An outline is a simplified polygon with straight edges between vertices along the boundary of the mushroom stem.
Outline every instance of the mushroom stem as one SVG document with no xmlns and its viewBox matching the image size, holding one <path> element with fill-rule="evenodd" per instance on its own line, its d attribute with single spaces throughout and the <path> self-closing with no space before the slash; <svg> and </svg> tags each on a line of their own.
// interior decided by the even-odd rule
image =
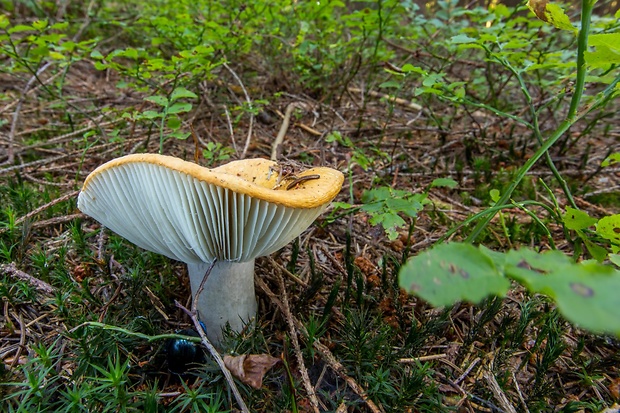
<svg viewBox="0 0 620 413">
<path fill-rule="evenodd" d="M 234 332 L 240 332 L 250 320 L 255 317 L 257 310 L 257 304 L 254 286 L 254 259 L 246 262 L 240 262 L 217 261 L 213 267 L 205 283 L 204 288 L 197 300 L 196 306 L 199 320 L 205 324 L 208 338 L 215 346 L 220 347 L 223 335 L 222 330 L 228 323 Z M 188 270 L 193 298 L 194 297 L 211 263 L 188 263 Z"/>
</svg>

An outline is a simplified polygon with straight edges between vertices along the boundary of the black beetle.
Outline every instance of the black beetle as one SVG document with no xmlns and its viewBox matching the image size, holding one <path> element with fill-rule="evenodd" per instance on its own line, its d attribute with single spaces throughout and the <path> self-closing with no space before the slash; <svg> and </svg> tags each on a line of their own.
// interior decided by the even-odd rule
<svg viewBox="0 0 620 413">
<path fill-rule="evenodd" d="M 200 344 L 184 339 L 169 339 L 166 344 L 166 349 L 168 365 L 169 370 L 173 373 L 181 375 L 186 374 L 188 369 L 195 367 L 205 362 L 205 353 L 203 348 Z M 178 332 L 177 334 L 195 337 L 199 337 L 199 333 L 192 329 L 186 329 Z"/>
</svg>

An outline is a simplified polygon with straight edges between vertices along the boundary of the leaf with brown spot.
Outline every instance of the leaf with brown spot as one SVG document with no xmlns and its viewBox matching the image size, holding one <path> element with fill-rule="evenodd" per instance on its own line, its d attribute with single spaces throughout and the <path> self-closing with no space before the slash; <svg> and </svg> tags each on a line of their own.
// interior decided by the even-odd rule
<svg viewBox="0 0 620 413">
<path fill-rule="evenodd" d="M 540 254 L 530 250 L 523 249 L 509 252 L 507 261 L 512 263 L 506 266 L 506 275 L 523 283 L 531 292 L 545 294 L 552 298 L 556 303 L 559 310 L 567 320 L 579 326 L 597 333 L 612 333 L 620 336 L 620 272 L 609 266 L 600 264 L 594 261 L 588 261 L 577 264 L 572 262 L 569 258 L 560 259 L 561 252 L 555 251 Z M 529 270 L 516 266 L 523 259 L 533 264 L 533 270 Z M 533 255 L 539 255 L 538 259 L 533 259 Z"/>
<path fill-rule="evenodd" d="M 226 366 L 234 376 L 242 382 L 256 389 L 260 389 L 262 386 L 262 381 L 267 371 L 268 371 L 281 360 L 266 354 L 258 354 L 256 355 L 243 355 L 237 356 L 225 355 L 223 359 Z"/>
<path fill-rule="evenodd" d="M 450 305 L 462 300 L 477 303 L 491 295 L 504 295 L 510 286 L 510 282 L 499 272 L 494 261 L 489 255 L 470 244 L 448 243 L 439 245 L 412 258 L 402 267 L 399 276 L 400 286 L 408 291 L 417 295 L 435 306 Z"/>
</svg>

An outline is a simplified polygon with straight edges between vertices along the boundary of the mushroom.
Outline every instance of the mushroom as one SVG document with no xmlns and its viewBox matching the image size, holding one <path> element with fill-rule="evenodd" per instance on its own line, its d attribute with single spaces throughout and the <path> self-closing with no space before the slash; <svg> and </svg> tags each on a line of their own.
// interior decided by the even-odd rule
<svg viewBox="0 0 620 413">
<path fill-rule="evenodd" d="M 216 346 L 221 343 L 223 327 L 228 323 L 232 330 L 239 332 L 256 315 L 257 305 L 254 289 L 254 259 L 279 250 L 306 229 L 327 206 L 340 191 L 344 178 L 340 171 L 324 167 L 313 168 L 302 172 L 293 177 L 282 174 L 277 163 L 263 159 L 239 160 L 211 169 L 173 157 L 154 154 L 134 154 L 114 159 L 98 167 L 86 179 L 78 198 L 78 208 L 124 238 L 141 247 L 187 264 L 192 293 L 194 297 L 209 266 L 216 261 L 197 300 L 198 317 L 205 324 L 209 338 Z"/>
</svg>

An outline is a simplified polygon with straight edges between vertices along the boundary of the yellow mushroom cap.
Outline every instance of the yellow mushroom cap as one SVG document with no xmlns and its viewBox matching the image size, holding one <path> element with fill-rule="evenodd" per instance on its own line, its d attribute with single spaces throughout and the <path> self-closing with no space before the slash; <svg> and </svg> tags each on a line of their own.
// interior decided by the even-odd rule
<svg viewBox="0 0 620 413">
<path fill-rule="evenodd" d="M 215 259 L 240 262 L 269 254 L 281 248 L 305 230 L 327 206 L 340 191 L 344 178 L 340 171 L 323 167 L 308 169 L 297 175 L 297 178 L 310 175 L 319 175 L 316 179 L 304 180 L 288 190 L 286 184 L 281 184 L 276 163 L 265 159 L 253 159 L 234 161 L 219 167 L 210 169 L 173 157 L 154 154 L 136 154 L 115 159 L 100 166 L 87 177 L 78 198 L 78 209 L 140 247 L 186 263 L 211 262 Z"/>
</svg>

